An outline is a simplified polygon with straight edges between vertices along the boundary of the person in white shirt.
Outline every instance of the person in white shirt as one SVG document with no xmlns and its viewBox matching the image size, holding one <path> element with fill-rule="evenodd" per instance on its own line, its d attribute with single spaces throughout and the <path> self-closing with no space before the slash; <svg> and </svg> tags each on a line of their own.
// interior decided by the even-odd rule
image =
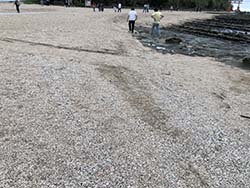
<svg viewBox="0 0 250 188">
<path fill-rule="evenodd" d="M 122 4 L 120 2 L 118 5 L 118 12 L 121 12 L 122 6 Z"/>
<path fill-rule="evenodd" d="M 137 14 L 134 8 L 131 8 L 130 12 L 129 12 L 127 20 L 128 22 L 129 28 L 129 32 L 134 33 L 134 30 L 135 22 L 137 19 Z"/>
</svg>

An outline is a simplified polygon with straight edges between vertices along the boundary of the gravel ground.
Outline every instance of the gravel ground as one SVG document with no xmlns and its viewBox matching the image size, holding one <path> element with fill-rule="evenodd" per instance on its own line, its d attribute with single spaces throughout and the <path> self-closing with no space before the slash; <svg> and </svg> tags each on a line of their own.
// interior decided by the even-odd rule
<svg viewBox="0 0 250 188">
<path fill-rule="evenodd" d="M 133 188 L 150 187 L 193 188 L 197 187 L 234 188 L 247 188 L 250 184 L 250 120 L 239 116 L 241 115 L 250 116 L 250 72 L 226 65 L 211 58 L 161 54 L 145 47 L 127 32 L 126 13 L 116 14 L 111 10 L 107 10 L 103 13 L 93 13 L 91 9 L 52 7 L 42 7 L 34 5 L 22 5 L 20 15 L 16 14 L 12 4 L 1 4 L 0 9 L 0 155 L 0 187 L 6 188 L 11 187 L 52 187 L 129 187 Z M 165 18 L 162 24 L 167 25 L 197 18 L 208 18 L 212 16 L 204 13 L 172 12 L 164 12 Z M 140 14 L 138 24 L 150 26 L 150 14 Z"/>
</svg>

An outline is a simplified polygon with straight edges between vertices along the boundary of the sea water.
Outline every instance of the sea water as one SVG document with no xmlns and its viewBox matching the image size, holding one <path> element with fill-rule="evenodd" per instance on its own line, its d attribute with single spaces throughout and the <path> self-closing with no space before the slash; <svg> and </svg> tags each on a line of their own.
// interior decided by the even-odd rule
<svg viewBox="0 0 250 188">
<path fill-rule="evenodd" d="M 240 5 L 240 9 L 241 11 L 245 11 L 250 12 L 250 0 L 243 0 L 242 4 Z M 238 4 L 233 4 L 233 10 L 236 10 L 238 6 Z"/>
</svg>

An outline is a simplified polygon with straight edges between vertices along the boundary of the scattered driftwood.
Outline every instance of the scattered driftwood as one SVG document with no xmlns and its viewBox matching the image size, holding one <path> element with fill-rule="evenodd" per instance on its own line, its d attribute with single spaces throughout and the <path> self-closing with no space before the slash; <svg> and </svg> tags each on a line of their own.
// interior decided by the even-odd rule
<svg viewBox="0 0 250 188">
<path fill-rule="evenodd" d="M 250 119 L 250 116 L 242 115 L 240 115 L 240 117 L 248 119 Z"/>
</svg>

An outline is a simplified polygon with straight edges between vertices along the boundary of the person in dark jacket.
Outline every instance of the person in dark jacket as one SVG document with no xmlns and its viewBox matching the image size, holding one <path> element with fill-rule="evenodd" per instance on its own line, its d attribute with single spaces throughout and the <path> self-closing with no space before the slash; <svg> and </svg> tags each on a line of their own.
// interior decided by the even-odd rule
<svg viewBox="0 0 250 188">
<path fill-rule="evenodd" d="M 19 9 L 21 2 L 20 4 L 20 0 L 15 0 L 14 4 L 15 4 L 17 12 L 18 13 L 20 13 L 20 7 Z"/>
</svg>

